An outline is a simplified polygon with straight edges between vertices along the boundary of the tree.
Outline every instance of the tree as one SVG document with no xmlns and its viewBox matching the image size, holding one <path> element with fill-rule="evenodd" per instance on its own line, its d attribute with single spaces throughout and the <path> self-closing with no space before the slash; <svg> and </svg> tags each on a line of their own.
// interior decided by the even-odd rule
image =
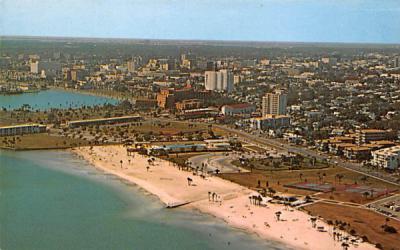
<svg viewBox="0 0 400 250">
<path fill-rule="evenodd" d="M 336 181 L 336 178 L 339 182 L 340 185 L 342 178 L 345 176 L 342 174 L 336 174 L 335 179 Z"/>
<path fill-rule="evenodd" d="M 367 182 L 368 177 L 367 176 L 363 176 L 359 179 L 365 184 L 366 180 Z"/>
<path fill-rule="evenodd" d="M 280 217 L 282 213 L 282 212 L 279 211 L 275 213 L 277 221 L 280 221 Z"/>
<path fill-rule="evenodd" d="M 397 233 L 397 229 L 392 226 L 386 225 L 383 226 L 384 231 L 391 234 L 395 234 Z"/>
<path fill-rule="evenodd" d="M 313 217 L 311 217 L 310 220 L 311 223 L 313 228 L 317 227 L 316 226 L 316 222 L 317 218 Z"/>
</svg>

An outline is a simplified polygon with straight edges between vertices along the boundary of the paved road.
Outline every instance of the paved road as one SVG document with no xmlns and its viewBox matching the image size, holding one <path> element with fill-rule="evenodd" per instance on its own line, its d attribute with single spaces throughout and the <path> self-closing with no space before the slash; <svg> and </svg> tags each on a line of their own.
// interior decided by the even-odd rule
<svg viewBox="0 0 400 250">
<path fill-rule="evenodd" d="M 248 172 L 248 170 L 241 168 L 238 167 L 232 164 L 231 161 L 237 158 L 237 156 L 230 153 L 227 157 L 225 153 L 217 152 L 219 153 L 212 153 L 203 155 L 193 156 L 188 160 L 192 162 L 192 166 L 201 168 L 203 166 L 203 162 L 206 166 L 207 172 L 215 172 L 216 169 L 219 169 L 221 173 L 233 173 L 244 172 Z"/>
<path fill-rule="evenodd" d="M 276 139 L 272 139 L 264 138 L 257 136 L 235 129 L 220 125 L 212 125 L 230 133 L 241 137 L 248 141 L 258 144 L 270 146 L 290 152 L 300 154 L 307 157 L 314 157 L 318 160 L 323 161 L 323 160 L 328 161 L 332 156 L 322 153 L 300 146 L 295 146 L 284 143 Z M 337 165 L 346 169 L 366 175 L 394 185 L 400 186 L 400 185 L 397 181 L 398 178 L 390 175 L 377 172 L 364 167 L 360 164 L 351 162 L 335 157 L 333 161 Z"/>
</svg>

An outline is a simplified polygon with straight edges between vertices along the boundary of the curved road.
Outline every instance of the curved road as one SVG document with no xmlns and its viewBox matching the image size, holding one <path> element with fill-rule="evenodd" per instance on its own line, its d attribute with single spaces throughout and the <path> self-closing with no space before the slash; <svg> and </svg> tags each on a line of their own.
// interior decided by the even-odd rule
<svg viewBox="0 0 400 250">
<path fill-rule="evenodd" d="M 207 172 L 215 172 L 216 169 L 219 169 L 221 173 L 229 173 L 248 172 L 248 170 L 238 167 L 232 164 L 232 160 L 236 159 L 237 156 L 234 155 L 233 156 L 231 152 L 227 157 L 226 153 L 217 152 L 219 153 L 213 153 L 202 155 L 194 156 L 188 159 L 191 163 L 192 161 L 192 166 L 201 168 L 203 162 L 206 166 Z"/>
</svg>

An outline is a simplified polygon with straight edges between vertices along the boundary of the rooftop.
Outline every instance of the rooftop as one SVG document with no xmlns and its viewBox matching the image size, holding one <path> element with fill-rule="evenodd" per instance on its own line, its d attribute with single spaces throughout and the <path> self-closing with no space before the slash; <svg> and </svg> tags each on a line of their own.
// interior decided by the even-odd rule
<svg viewBox="0 0 400 250">
<path fill-rule="evenodd" d="M 0 127 L 0 129 L 16 128 L 23 127 L 33 126 L 46 127 L 46 125 L 39 124 L 35 123 L 29 123 L 27 124 L 20 124 L 16 125 L 4 126 Z"/>
<path fill-rule="evenodd" d="M 237 108 L 243 108 L 254 107 L 254 105 L 247 103 L 239 103 L 237 104 L 233 104 L 225 105 L 222 107 Z"/>
</svg>

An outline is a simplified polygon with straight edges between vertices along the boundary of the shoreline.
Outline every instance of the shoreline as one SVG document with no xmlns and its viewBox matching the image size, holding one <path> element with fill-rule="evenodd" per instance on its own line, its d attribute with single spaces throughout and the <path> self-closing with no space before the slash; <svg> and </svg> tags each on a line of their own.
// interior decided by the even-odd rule
<svg viewBox="0 0 400 250">
<path fill-rule="evenodd" d="M 66 88 L 58 86 L 49 86 L 48 90 L 49 89 L 50 89 L 68 92 L 72 93 L 76 93 L 94 96 L 99 97 L 114 99 L 118 101 L 119 102 L 128 99 L 128 98 L 123 97 L 119 96 L 115 96 L 111 94 L 99 93 L 101 92 L 96 91 L 86 90 L 76 89 Z"/>
<path fill-rule="evenodd" d="M 254 191 L 229 181 L 213 176 L 202 178 L 191 173 L 180 170 L 170 162 L 156 158 L 153 163 L 149 162 L 150 157 L 135 154 L 134 158 L 126 154 L 126 149 L 121 146 L 107 146 L 85 147 L 70 149 L 76 156 L 82 158 L 96 168 L 125 180 L 136 185 L 154 195 L 167 206 L 178 206 L 182 205 L 186 208 L 194 210 L 204 214 L 210 215 L 223 221 L 232 227 L 258 236 L 263 239 L 281 243 L 295 249 L 342 249 L 341 243 L 332 239 L 329 226 L 323 220 L 317 220 L 317 226 L 324 226 L 328 231 L 320 232 L 311 226 L 310 220 L 311 216 L 302 211 L 292 208 L 287 209 L 282 205 L 268 203 L 267 207 L 251 205 L 249 201 L 249 195 L 254 194 Z M 357 248 L 368 249 L 376 249 L 373 245 L 366 243 L 359 243 Z M 210 190 L 218 195 L 217 201 L 210 201 Z M 280 221 L 275 218 L 278 211 L 282 213 Z M 191 178 L 194 183 L 189 185 L 187 178 Z M 350 245 L 349 249 L 355 249 L 354 245 Z"/>
</svg>

